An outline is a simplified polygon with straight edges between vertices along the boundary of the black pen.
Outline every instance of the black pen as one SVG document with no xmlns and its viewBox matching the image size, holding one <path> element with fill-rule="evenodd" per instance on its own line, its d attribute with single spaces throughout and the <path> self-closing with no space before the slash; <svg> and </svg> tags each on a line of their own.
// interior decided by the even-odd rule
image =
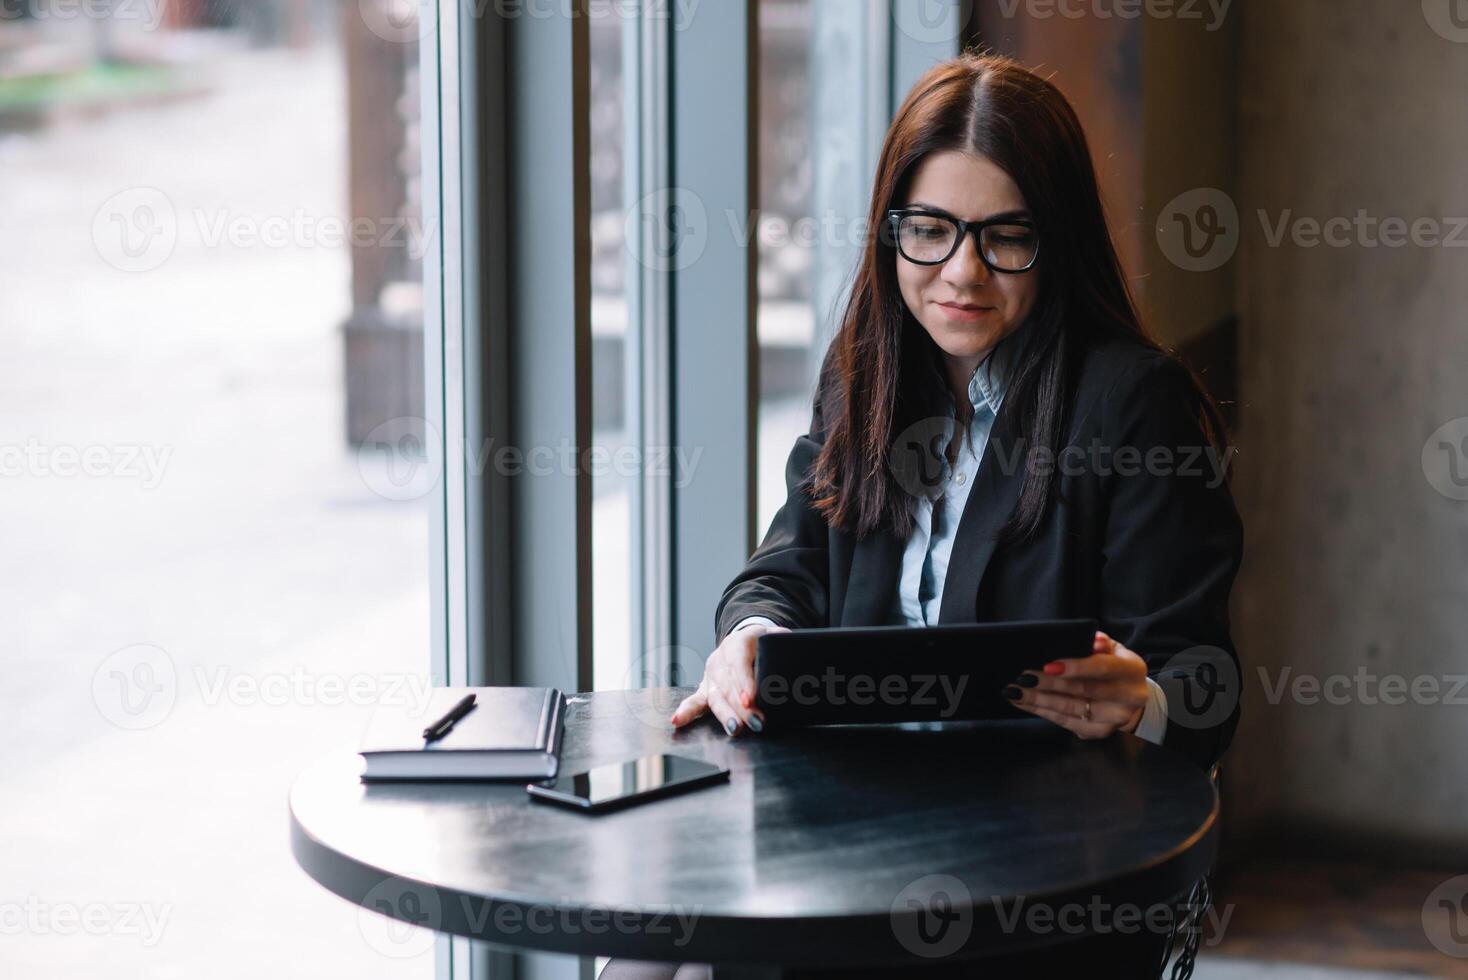
<svg viewBox="0 0 1468 980">
<path fill-rule="evenodd" d="M 441 738 L 451 730 L 456 722 L 474 708 L 476 700 L 476 694 L 470 693 L 460 700 L 448 713 L 428 727 L 423 730 L 422 735 L 426 741 L 433 741 Z"/>
</svg>

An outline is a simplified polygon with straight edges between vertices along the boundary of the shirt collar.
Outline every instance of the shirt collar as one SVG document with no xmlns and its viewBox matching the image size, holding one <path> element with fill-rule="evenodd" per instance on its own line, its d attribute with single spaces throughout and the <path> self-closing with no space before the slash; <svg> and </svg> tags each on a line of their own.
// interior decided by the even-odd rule
<svg viewBox="0 0 1468 980">
<path fill-rule="evenodd" d="M 968 387 L 969 401 L 976 411 L 986 403 L 996 417 L 1019 356 L 1025 345 L 1029 331 L 1026 324 L 1022 324 L 1018 329 L 1001 340 L 979 364 L 971 377 Z"/>
</svg>

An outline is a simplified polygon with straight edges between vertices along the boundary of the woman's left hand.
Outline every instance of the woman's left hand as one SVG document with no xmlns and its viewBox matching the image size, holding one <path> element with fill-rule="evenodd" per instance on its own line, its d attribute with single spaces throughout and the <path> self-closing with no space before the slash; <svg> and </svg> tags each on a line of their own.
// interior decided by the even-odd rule
<svg viewBox="0 0 1468 980">
<path fill-rule="evenodd" d="M 1133 732 L 1140 720 L 1148 695 L 1146 662 L 1139 656 L 1099 630 L 1094 636 L 1092 656 L 1051 661 L 1042 671 L 1027 670 L 1003 692 L 1017 707 L 1062 726 L 1084 739 L 1106 738 L 1117 731 Z"/>
</svg>

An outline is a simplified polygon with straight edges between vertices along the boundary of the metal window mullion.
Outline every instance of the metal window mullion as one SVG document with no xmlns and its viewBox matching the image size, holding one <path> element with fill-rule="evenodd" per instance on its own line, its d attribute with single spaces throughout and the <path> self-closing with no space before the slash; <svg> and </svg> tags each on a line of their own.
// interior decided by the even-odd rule
<svg viewBox="0 0 1468 980">
<path fill-rule="evenodd" d="M 625 194 L 627 212 L 637 211 L 627 225 L 638 239 L 627 243 L 625 263 L 629 311 L 626 349 L 628 428 L 644 461 L 672 445 L 670 276 L 655 263 L 641 260 L 658 246 L 658 229 L 670 184 L 669 24 L 665 16 L 643 16 L 629 26 L 624 71 L 628 125 Z M 639 466 L 631 510 L 631 645 L 633 674 L 628 683 L 658 686 L 670 682 L 672 631 L 672 487 L 667 475 L 656 467 Z"/>
<path fill-rule="evenodd" d="M 672 33 L 672 180 L 677 211 L 669 215 L 682 233 L 673 256 L 673 443 L 692 467 L 673 486 L 674 643 L 690 655 L 681 675 L 696 677 L 702 667 L 692 660 L 708 650 L 713 636 L 713 612 L 725 586 L 747 559 L 755 540 L 758 349 L 755 330 L 758 72 L 757 0 L 725 0 L 695 7 Z"/>
<path fill-rule="evenodd" d="M 512 681 L 517 684 L 556 686 L 567 692 L 588 689 L 592 682 L 591 477 L 579 461 L 591 442 L 590 236 L 588 29 L 586 0 L 575 0 L 574 16 L 508 18 L 510 129 L 505 147 L 510 163 L 510 429 L 513 447 L 522 454 L 510 487 L 512 536 L 510 589 L 513 608 Z"/>
</svg>

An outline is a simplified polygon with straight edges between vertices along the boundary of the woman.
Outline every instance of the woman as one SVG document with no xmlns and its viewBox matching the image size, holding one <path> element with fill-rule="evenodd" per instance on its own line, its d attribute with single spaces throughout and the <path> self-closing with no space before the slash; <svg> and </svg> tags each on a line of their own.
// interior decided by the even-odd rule
<svg viewBox="0 0 1468 980">
<path fill-rule="evenodd" d="M 1228 623 L 1228 596 L 1241 558 L 1242 529 L 1224 475 L 1217 410 L 1188 370 L 1147 336 L 1139 320 L 1106 224 L 1089 149 L 1074 110 L 1053 85 L 1007 59 L 966 54 L 926 72 L 903 103 L 884 141 L 871 204 L 871 229 L 845 314 L 823 365 L 809 434 L 798 439 L 787 465 L 788 498 L 762 543 L 724 593 L 716 614 L 717 643 L 698 688 L 670 718 L 682 727 L 709 711 L 731 735 L 758 734 L 763 724 L 752 672 L 757 635 L 807 627 L 950 623 L 1088 617 L 1101 623 L 1090 656 L 1059 659 L 994 694 L 1087 740 L 1128 732 L 1175 749 L 1207 768 L 1223 754 L 1238 720 L 1237 699 L 1193 698 L 1239 672 Z M 1154 964 L 1165 937 L 1142 935 L 1073 943 L 1072 962 Z"/>
<path fill-rule="evenodd" d="M 1223 754 L 1238 720 L 1237 701 L 1165 695 L 1212 689 L 1239 675 L 1226 606 L 1242 552 L 1242 527 L 1223 476 L 1227 459 L 1218 412 L 1189 371 L 1146 336 L 1108 231 L 1087 143 L 1074 110 L 1054 86 L 1009 59 L 968 54 L 935 66 L 914 85 L 885 138 L 872 198 L 868 240 L 843 319 L 823 364 L 810 433 L 798 439 L 787 464 L 788 497 L 760 546 L 725 592 L 716 612 L 717 643 L 698 689 L 671 716 L 679 727 L 710 711 L 731 735 L 760 732 L 762 721 L 754 690 L 755 637 L 765 632 L 808 627 L 946 623 L 1090 617 L 1102 623 L 1089 658 L 1065 658 L 1019 677 L 1003 694 L 1019 707 L 1090 739 L 1128 731 L 1183 752 L 1206 769 Z"/>
</svg>

